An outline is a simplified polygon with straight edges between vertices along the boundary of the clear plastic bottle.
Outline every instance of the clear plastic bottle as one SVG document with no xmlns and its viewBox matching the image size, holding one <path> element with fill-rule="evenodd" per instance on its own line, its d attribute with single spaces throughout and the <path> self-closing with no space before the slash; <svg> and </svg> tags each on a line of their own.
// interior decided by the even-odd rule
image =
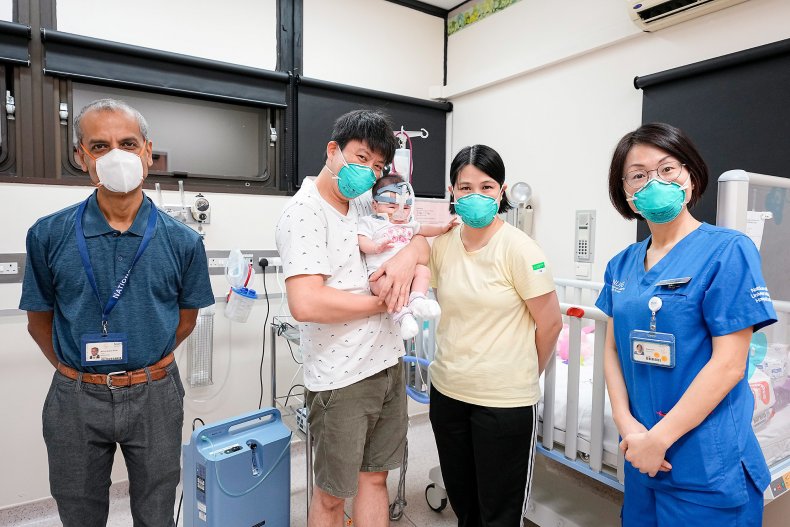
<svg viewBox="0 0 790 527">
<path fill-rule="evenodd" d="M 256 291 L 246 286 L 254 283 L 255 272 L 253 267 L 244 257 L 239 249 L 233 249 L 229 254 L 225 268 L 225 276 L 231 286 L 227 299 L 227 304 L 225 310 L 225 317 L 236 322 L 246 322 L 257 297 Z"/>
<path fill-rule="evenodd" d="M 225 317 L 233 321 L 240 322 L 247 322 L 252 308 L 257 297 L 255 290 L 244 288 L 238 288 L 232 287 L 229 295 L 225 311 Z"/>
</svg>

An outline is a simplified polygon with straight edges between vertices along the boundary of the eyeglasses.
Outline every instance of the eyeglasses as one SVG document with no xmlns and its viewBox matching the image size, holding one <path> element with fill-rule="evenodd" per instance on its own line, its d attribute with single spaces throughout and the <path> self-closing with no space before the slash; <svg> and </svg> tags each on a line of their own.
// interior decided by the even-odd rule
<svg viewBox="0 0 790 527">
<path fill-rule="evenodd" d="M 677 161 L 670 161 L 660 164 L 657 169 L 653 170 L 636 169 L 629 172 L 622 178 L 628 187 L 635 189 L 640 189 L 646 185 L 649 181 L 651 172 L 655 172 L 658 178 L 665 182 L 669 183 L 674 181 L 681 175 L 683 164 Z"/>
</svg>

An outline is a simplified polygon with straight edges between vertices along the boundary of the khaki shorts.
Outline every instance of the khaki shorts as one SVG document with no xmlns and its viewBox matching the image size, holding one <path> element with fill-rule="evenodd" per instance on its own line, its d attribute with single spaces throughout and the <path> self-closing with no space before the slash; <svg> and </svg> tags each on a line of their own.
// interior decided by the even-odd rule
<svg viewBox="0 0 790 527">
<path fill-rule="evenodd" d="M 351 498 L 357 494 L 359 472 L 381 472 L 401 467 L 408 424 L 403 365 L 400 360 L 398 364 L 351 385 L 340 389 L 317 392 L 307 391 L 306 404 L 309 410 L 308 421 L 313 440 L 315 484 L 326 493 L 339 498 Z"/>
</svg>

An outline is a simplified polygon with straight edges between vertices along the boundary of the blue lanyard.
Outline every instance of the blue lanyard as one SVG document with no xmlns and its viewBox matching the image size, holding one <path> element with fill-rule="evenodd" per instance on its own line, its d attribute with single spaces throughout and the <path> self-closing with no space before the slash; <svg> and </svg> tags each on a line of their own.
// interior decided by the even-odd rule
<svg viewBox="0 0 790 527">
<path fill-rule="evenodd" d="M 151 204 L 147 226 L 142 240 L 130 267 L 114 289 L 102 313 L 102 331 L 105 336 L 108 332 L 108 317 L 120 298 L 128 281 L 129 276 L 133 268 L 149 244 L 153 236 L 158 216 L 156 208 Z M 99 304 L 103 304 L 100 297 L 88 251 L 83 228 L 82 221 L 90 196 L 78 208 L 76 219 L 76 238 L 79 251 L 88 280 L 93 289 Z"/>
</svg>

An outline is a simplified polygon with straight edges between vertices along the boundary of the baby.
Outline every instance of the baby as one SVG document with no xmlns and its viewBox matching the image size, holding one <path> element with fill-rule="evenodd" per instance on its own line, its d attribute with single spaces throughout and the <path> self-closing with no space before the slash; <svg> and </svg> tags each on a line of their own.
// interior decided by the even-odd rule
<svg viewBox="0 0 790 527">
<path fill-rule="evenodd" d="M 365 257 L 369 275 L 373 273 L 385 262 L 408 244 L 415 234 L 431 237 L 440 235 L 450 230 L 457 223 L 453 221 L 445 225 L 422 225 L 411 218 L 411 211 L 413 191 L 410 185 L 398 176 L 391 175 L 380 178 L 372 189 L 374 214 L 360 219 L 358 230 L 359 246 Z M 430 282 L 430 270 L 425 265 L 417 264 L 411 288 L 409 303 L 393 315 L 393 320 L 400 325 L 401 336 L 405 340 L 416 336 L 420 329 L 414 315 L 423 318 L 438 318 L 441 312 L 437 302 L 426 297 Z M 378 282 L 371 282 L 371 291 L 375 296 L 381 291 Z"/>
</svg>

